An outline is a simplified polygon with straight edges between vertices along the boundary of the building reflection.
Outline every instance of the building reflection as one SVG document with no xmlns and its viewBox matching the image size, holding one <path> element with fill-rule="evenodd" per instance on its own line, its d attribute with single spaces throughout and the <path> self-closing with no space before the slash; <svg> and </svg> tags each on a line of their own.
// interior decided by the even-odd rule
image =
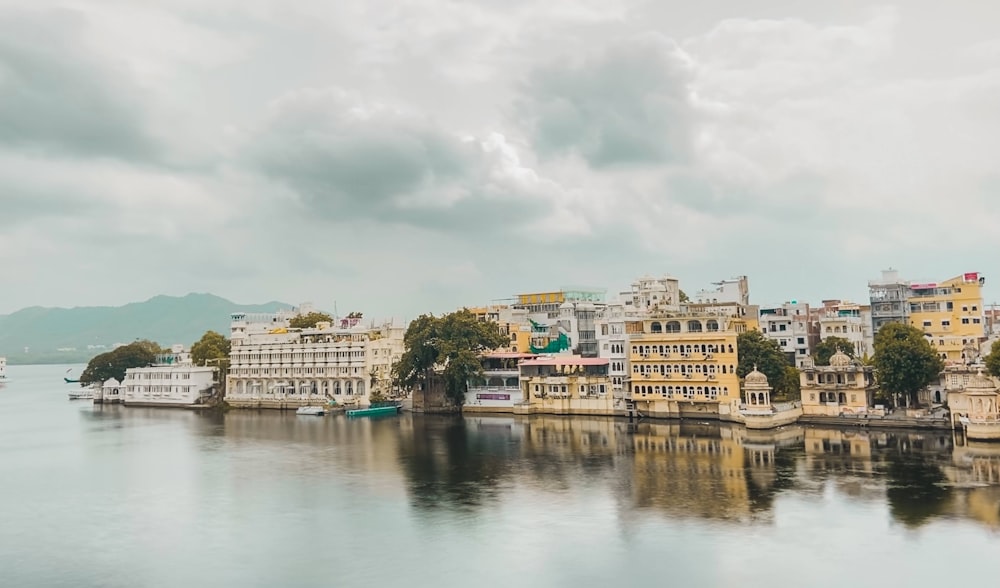
<svg viewBox="0 0 1000 588">
<path fill-rule="evenodd" d="M 199 452 L 219 454 L 226 472 L 241 483 L 265 470 L 277 476 L 311 477 L 320 481 L 350 475 L 352 485 L 387 496 L 404 495 L 418 509 L 476 509 L 519 496 L 526 490 L 552 496 L 586 487 L 604 493 L 617 504 L 625 524 L 650 516 L 732 522 L 770 520 L 775 502 L 784 492 L 818 496 L 830 491 L 843 496 L 884 504 L 895 522 L 914 528 L 945 518 L 974 520 L 992 529 L 1000 529 L 1000 444 L 969 443 L 949 431 L 909 432 L 791 426 L 769 431 L 750 431 L 735 425 L 681 421 L 645 421 L 633 424 L 622 419 L 549 416 L 482 415 L 463 417 L 404 414 L 383 419 L 312 418 L 271 411 L 233 411 L 223 414 L 108 406 L 80 412 L 91 429 L 104 434 L 90 436 L 87 451 L 114 451 L 123 444 L 138 444 L 166 430 L 193 455 Z M 227 459 L 232 449 L 240 449 L 243 459 Z M 191 434 L 176 435 L 177 426 Z"/>
<path fill-rule="evenodd" d="M 772 431 L 748 431 L 744 428 L 716 423 L 694 424 L 674 422 L 670 423 L 643 423 L 635 426 L 631 434 L 631 503 L 636 510 L 652 509 L 677 518 L 693 517 L 726 520 L 749 520 L 769 517 L 775 493 L 789 485 L 793 477 L 794 462 L 790 454 L 785 456 L 783 450 L 801 443 L 801 427 L 788 427 Z"/>
</svg>

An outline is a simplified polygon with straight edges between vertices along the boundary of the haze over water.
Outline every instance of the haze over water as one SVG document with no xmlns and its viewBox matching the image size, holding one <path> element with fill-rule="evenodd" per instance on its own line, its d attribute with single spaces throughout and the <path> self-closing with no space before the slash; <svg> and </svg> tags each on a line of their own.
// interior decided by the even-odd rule
<svg viewBox="0 0 1000 588">
<path fill-rule="evenodd" d="M 13 366 L 0 398 L 0 582 L 6 586 L 590 586 L 631 585 L 815 587 L 892 583 L 912 588 L 994 582 L 1000 536 L 1000 446 L 957 446 L 950 432 L 894 433 L 792 427 L 764 434 L 712 423 L 643 422 L 635 426 L 613 419 L 401 416 L 378 419 L 315 418 L 275 412 L 232 411 L 221 416 L 182 410 L 105 407 L 67 400 L 63 366 Z"/>
</svg>

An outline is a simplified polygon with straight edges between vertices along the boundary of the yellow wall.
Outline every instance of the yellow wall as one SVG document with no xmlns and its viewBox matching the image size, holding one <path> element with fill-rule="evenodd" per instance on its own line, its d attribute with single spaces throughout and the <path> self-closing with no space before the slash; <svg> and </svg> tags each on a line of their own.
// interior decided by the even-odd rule
<svg viewBox="0 0 1000 588">
<path fill-rule="evenodd" d="M 604 415 L 609 416 L 614 414 L 614 402 L 610 377 L 606 375 L 569 374 L 545 376 L 521 377 L 522 390 L 529 406 L 527 413 L 594 415 Z"/>
<path fill-rule="evenodd" d="M 800 372 L 800 385 L 803 416 L 838 416 L 842 413 L 853 414 L 867 414 L 873 394 L 871 386 L 873 379 L 870 367 L 861 367 L 840 368 L 823 366 L 812 368 L 802 368 Z"/>
<path fill-rule="evenodd" d="M 938 289 L 947 289 L 948 293 L 938 294 L 931 296 L 911 296 L 908 300 L 910 307 L 910 324 L 931 335 L 930 342 L 935 349 L 945 360 L 961 362 L 964 348 L 968 345 L 978 348 L 978 343 L 985 335 L 984 313 L 982 293 L 982 288 L 977 280 L 965 281 L 964 276 L 958 276 L 936 285 Z M 932 305 L 934 309 L 924 310 Z"/>
<path fill-rule="evenodd" d="M 643 321 L 643 334 L 630 337 L 631 383 L 631 396 L 641 411 L 645 409 L 653 416 L 678 413 L 677 403 L 702 403 L 716 406 L 738 404 L 740 396 L 739 379 L 735 372 L 737 364 L 737 334 L 733 329 L 714 332 L 691 332 L 686 329 L 689 320 L 701 321 L 703 328 L 707 320 L 716 320 L 723 326 L 721 319 L 700 316 L 665 319 L 648 319 Z M 656 325 L 665 330 L 669 321 L 680 322 L 685 331 L 672 333 L 664 332 L 656 333 Z"/>
<path fill-rule="evenodd" d="M 565 294 L 562 292 L 547 292 L 545 293 L 536 293 L 522 294 L 518 295 L 519 304 L 524 305 L 534 304 L 555 303 L 561 304 L 561 303 L 565 302 Z"/>
</svg>

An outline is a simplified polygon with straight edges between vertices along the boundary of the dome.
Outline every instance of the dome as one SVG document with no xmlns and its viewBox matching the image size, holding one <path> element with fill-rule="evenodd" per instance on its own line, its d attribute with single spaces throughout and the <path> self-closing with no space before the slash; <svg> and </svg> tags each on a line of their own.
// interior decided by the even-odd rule
<svg viewBox="0 0 1000 588">
<path fill-rule="evenodd" d="M 988 392 L 992 393 L 996 391 L 997 386 L 990 377 L 983 374 L 981 368 L 977 373 L 977 374 L 971 377 L 969 381 L 965 386 L 965 391 L 976 392 Z"/>
<path fill-rule="evenodd" d="M 839 350 L 830 357 L 829 364 L 832 367 L 847 367 L 851 366 L 853 362 L 849 356 L 842 352 Z"/>
<path fill-rule="evenodd" d="M 744 382 L 747 387 L 768 387 L 769 383 L 766 375 L 757 370 L 757 366 L 754 366 L 754 370 L 746 375 Z"/>
</svg>

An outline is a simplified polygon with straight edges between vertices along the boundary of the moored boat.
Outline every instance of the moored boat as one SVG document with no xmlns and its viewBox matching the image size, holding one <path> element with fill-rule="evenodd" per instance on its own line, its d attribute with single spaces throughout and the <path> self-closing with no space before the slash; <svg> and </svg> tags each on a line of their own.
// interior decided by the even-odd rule
<svg viewBox="0 0 1000 588">
<path fill-rule="evenodd" d="M 326 414 L 326 408 L 321 406 L 305 406 L 299 407 L 296 411 L 296 415 L 307 415 L 322 416 Z"/>
<path fill-rule="evenodd" d="M 89 389 L 83 389 L 83 390 L 68 393 L 69 400 L 93 400 L 94 396 L 94 392 Z"/>
<path fill-rule="evenodd" d="M 349 417 L 375 416 L 393 414 L 400 412 L 400 406 L 397 404 L 390 404 L 392 405 L 374 406 L 366 408 L 350 410 L 346 411 L 346 415 Z"/>
</svg>

